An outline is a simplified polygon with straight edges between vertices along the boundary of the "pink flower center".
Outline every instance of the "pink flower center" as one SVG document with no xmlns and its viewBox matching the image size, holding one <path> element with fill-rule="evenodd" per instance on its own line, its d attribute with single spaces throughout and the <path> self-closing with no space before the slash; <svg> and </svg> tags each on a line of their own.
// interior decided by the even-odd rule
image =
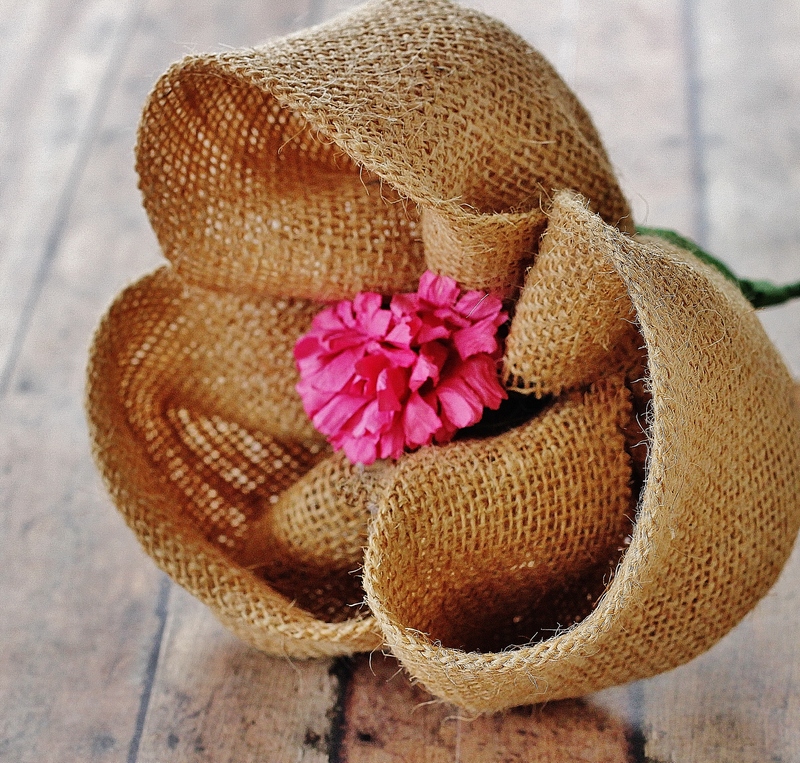
<svg viewBox="0 0 800 763">
<path fill-rule="evenodd" d="M 394 295 L 386 307 L 381 295 L 364 291 L 351 300 L 343 300 L 317 314 L 309 331 L 297 341 L 294 352 L 301 380 L 296 387 L 316 428 L 326 436 L 336 450 L 343 448 L 352 462 L 369 464 L 377 458 L 399 458 L 405 450 L 451 440 L 457 430 L 478 423 L 485 408 L 497 409 L 507 395 L 498 378 L 497 365 L 501 352 L 497 329 L 508 319 L 499 298 L 479 291 L 461 292 L 454 279 L 428 272 L 421 277 L 418 292 Z"/>
</svg>

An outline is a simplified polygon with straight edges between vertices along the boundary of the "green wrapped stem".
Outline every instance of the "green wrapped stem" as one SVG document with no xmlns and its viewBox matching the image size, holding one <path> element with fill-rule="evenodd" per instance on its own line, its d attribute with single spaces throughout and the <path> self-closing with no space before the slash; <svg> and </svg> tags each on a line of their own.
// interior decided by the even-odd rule
<svg viewBox="0 0 800 763">
<path fill-rule="evenodd" d="M 777 285 L 767 281 L 760 280 L 756 281 L 740 278 L 733 273 L 728 266 L 705 251 L 692 241 L 671 230 L 666 229 L 637 226 L 636 231 L 641 235 L 658 237 L 668 242 L 692 253 L 699 259 L 715 268 L 729 280 L 736 284 L 755 309 L 782 304 L 792 299 L 800 296 L 800 282 L 784 285 Z"/>
</svg>

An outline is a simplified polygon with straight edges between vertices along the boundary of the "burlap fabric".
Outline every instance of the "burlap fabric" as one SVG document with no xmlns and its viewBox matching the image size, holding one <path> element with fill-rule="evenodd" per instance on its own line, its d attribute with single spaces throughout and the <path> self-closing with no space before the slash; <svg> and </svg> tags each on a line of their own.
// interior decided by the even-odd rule
<svg viewBox="0 0 800 763">
<path fill-rule="evenodd" d="M 407 1 L 370 4 L 329 24 L 253 50 L 186 58 L 163 75 L 144 108 L 137 151 L 137 166 L 146 209 L 165 254 L 185 279 L 217 289 L 317 299 L 346 298 L 363 289 L 387 293 L 414 289 L 424 266 L 455 277 L 464 287 L 500 289 L 518 285 L 544 226 L 552 190 L 567 187 L 582 193 L 607 222 L 630 226 L 629 211 L 589 116 L 546 61 L 502 24 L 449 2 Z"/>
<path fill-rule="evenodd" d="M 464 519 L 438 525 L 436 535 L 420 529 L 398 541 L 398 528 L 435 524 L 441 492 L 416 479 L 414 510 L 402 496 L 411 487 L 401 484 L 389 488 L 367 549 L 364 578 L 370 604 L 392 650 L 431 692 L 474 711 L 491 711 L 536 701 L 569 697 L 652 675 L 679 665 L 709 648 L 745 615 L 774 582 L 790 552 L 800 523 L 800 419 L 793 383 L 754 312 L 736 287 L 688 253 L 656 241 L 635 241 L 602 225 L 575 198 L 559 197 L 573 212 L 569 224 L 577 241 L 587 238 L 615 269 L 633 303 L 647 349 L 651 394 L 649 467 L 629 545 L 602 596 L 585 615 L 574 608 L 571 617 L 557 608 L 536 612 L 536 622 L 549 625 L 550 637 L 498 651 L 481 640 L 488 625 L 474 610 L 461 619 L 454 611 L 427 607 L 418 582 L 399 574 L 415 556 L 425 568 L 447 571 L 453 564 L 448 548 L 471 554 L 482 548 L 486 537 L 536 561 L 564 541 L 555 531 L 541 550 L 517 537 L 516 545 L 503 536 L 509 523 L 503 513 L 482 512 L 487 528 L 476 534 Z M 491 595 L 513 600 L 512 589 Z"/>
<path fill-rule="evenodd" d="M 538 396 L 560 394 L 563 390 L 587 385 L 604 376 L 627 370 L 643 343 L 636 326 L 633 306 L 606 252 L 619 239 L 618 231 L 604 224 L 599 217 L 585 214 L 580 201 L 563 196 L 557 199 L 549 211 L 549 221 L 534 266 L 528 271 L 524 287 L 516 304 L 515 315 L 506 343 L 504 362 L 504 376 L 507 387 Z"/>
<path fill-rule="evenodd" d="M 375 648 L 382 641 L 372 621 L 346 605 L 360 602 L 363 593 L 352 594 L 352 576 L 332 576 L 312 565 L 295 565 L 277 555 L 265 561 L 266 570 L 250 570 L 234 561 L 252 521 L 268 510 L 279 497 L 328 452 L 323 439 L 312 429 L 292 388 L 295 378 L 291 352 L 294 339 L 306 328 L 315 309 L 309 303 L 263 298 L 255 301 L 228 293 L 218 293 L 188 285 L 167 266 L 123 291 L 98 329 L 92 350 L 89 373 L 88 406 L 94 452 L 115 502 L 151 557 L 175 580 L 210 606 L 221 621 L 254 646 L 272 653 L 299 656 L 337 655 Z"/>
<path fill-rule="evenodd" d="M 389 645 L 412 673 L 436 694 L 473 709 L 486 710 L 585 692 L 677 665 L 710 645 L 735 623 L 772 583 L 797 531 L 798 426 L 787 374 L 743 299 L 690 257 L 660 245 L 632 241 L 628 209 L 588 115 L 545 61 L 503 25 L 447 1 L 375 3 L 322 27 L 256 49 L 187 58 L 165 73 L 145 106 L 136 153 L 146 211 L 170 264 L 123 291 L 101 323 L 91 351 L 87 403 L 94 453 L 115 502 L 152 558 L 247 642 L 273 654 L 303 657 L 345 654 Z M 291 349 L 323 302 L 369 289 L 388 294 L 413 288 L 425 267 L 455 277 L 463 286 L 497 289 L 516 302 L 503 374 L 510 387 L 544 397 L 542 411 L 529 422 L 497 436 L 465 439 L 365 471 L 330 452 L 301 409 Z M 363 605 L 360 569 L 366 542 L 364 585 L 372 612 Z M 651 392 L 650 433 L 639 427 Z M 644 482 L 642 463 L 649 446 L 651 462 Z M 647 389 L 638 381 L 649 356 Z"/>
</svg>

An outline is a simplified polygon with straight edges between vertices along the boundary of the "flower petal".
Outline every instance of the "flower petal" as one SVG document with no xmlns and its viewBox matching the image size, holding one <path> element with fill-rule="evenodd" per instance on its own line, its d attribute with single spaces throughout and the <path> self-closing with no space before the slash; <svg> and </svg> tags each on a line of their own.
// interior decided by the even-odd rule
<svg viewBox="0 0 800 763">
<path fill-rule="evenodd" d="M 476 393 L 486 407 L 496 410 L 502 401 L 507 399 L 508 395 L 505 389 L 499 381 L 496 362 L 492 357 L 485 355 L 478 355 L 469 359 L 460 370 L 461 376 Z"/>
<path fill-rule="evenodd" d="M 350 436 L 357 437 L 363 436 L 367 434 L 371 435 L 375 434 L 379 435 L 386 429 L 391 426 L 393 416 L 393 412 L 384 412 L 380 410 L 377 400 L 372 400 L 352 419 L 345 424 L 343 429 L 347 431 Z"/>
<path fill-rule="evenodd" d="M 419 307 L 420 300 L 418 295 L 415 291 L 414 293 L 400 293 L 393 296 L 390 302 L 390 311 L 399 318 L 415 314 Z"/>
<path fill-rule="evenodd" d="M 403 413 L 403 426 L 406 445 L 413 448 L 430 443 L 435 432 L 441 427 L 442 423 L 435 411 L 417 392 L 413 392 L 409 398 Z"/>
<path fill-rule="evenodd" d="M 315 389 L 308 380 L 303 379 L 296 384 L 296 389 L 302 400 L 304 409 L 309 417 L 313 419 L 314 415 L 326 405 L 332 397 L 332 393 L 328 391 L 322 391 Z"/>
<path fill-rule="evenodd" d="M 367 465 L 371 464 L 377 459 L 377 446 L 379 442 L 378 435 L 373 436 L 349 437 L 343 440 L 342 446 L 349 460 L 353 463 L 361 463 Z"/>
<path fill-rule="evenodd" d="M 356 362 L 354 368 L 356 373 L 363 378 L 372 381 L 376 386 L 378 377 L 382 371 L 391 365 L 389 359 L 382 354 L 372 354 L 364 357 Z"/>
<path fill-rule="evenodd" d="M 498 350 L 498 344 L 496 335 L 497 331 L 493 317 L 487 317 L 477 323 L 454 332 L 452 339 L 460 357 L 464 360 L 479 353 L 492 354 Z"/>
<path fill-rule="evenodd" d="M 457 428 L 464 428 L 480 421 L 484 407 L 479 396 L 465 380 L 459 377 L 451 377 L 440 384 L 436 389 L 436 396 L 440 404 L 442 418 Z"/>
<path fill-rule="evenodd" d="M 459 294 L 460 290 L 456 281 L 452 278 L 445 276 L 438 275 L 430 271 L 426 271 L 420 278 L 418 293 L 421 299 L 435 306 L 453 306 Z"/>
<path fill-rule="evenodd" d="M 318 312 L 309 330 L 295 345 L 294 354 L 301 381 L 295 386 L 316 428 L 327 436 L 335 449 L 344 449 L 350 460 L 369 464 L 377 458 L 398 458 L 405 449 L 449 440 L 458 429 L 478 422 L 485 407 L 496 408 L 506 395 L 497 375 L 497 360 L 500 350 L 496 329 L 508 318 L 498 298 L 476 290 L 462 293 L 452 278 L 428 272 L 421 277 L 418 293 L 394 295 L 387 309 L 382 295 L 367 291 Z"/>
<path fill-rule="evenodd" d="M 400 458 L 404 450 L 405 442 L 405 438 L 403 428 L 403 417 L 401 413 L 393 414 L 392 423 L 382 432 L 379 443 L 379 458 L 391 458 L 395 459 Z"/>
<path fill-rule="evenodd" d="M 362 397 L 340 394 L 332 397 L 328 403 L 313 416 L 312 420 L 316 428 L 324 434 L 331 435 L 337 432 L 356 414 L 367 405 L 368 400 Z"/>
<path fill-rule="evenodd" d="M 446 324 L 444 320 L 431 314 L 423 316 L 418 332 L 415 337 L 415 342 L 421 345 L 439 339 L 447 339 L 451 334 L 451 329 Z"/>
<path fill-rule="evenodd" d="M 308 374 L 308 378 L 317 389 L 339 390 L 343 389 L 355 374 L 355 364 L 363 357 L 364 348 L 356 347 L 345 351 L 337 355 L 332 355 L 326 364 L 321 367 L 316 373 Z"/>
<path fill-rule="evenodd" d="M 420 356 L 413 368 L 409 381 L 409 387 L 413 392 L 418 389 L 430 378 L 434 385 L 438 384 L 441 371 L 448 357 L 447 347 L 438 342 L 430 342 L 423 345 L 420 349 Z"/>
<path fill-rule="evenodd" d="M 468 291 L 458 301 L 455 307 L 456 312 L 475 322 L 480 321 L 486 318 L 495 318 L 499 316 L 502 310 L 502 301 L 496 296 L 479 291 Z M 501 325 L 507 319 L 507 315 L 504 314 L 503 320 L 497 325 Z"/>
<path fill-rule="evenodd" d="M 403 400 L 406 396 L 409 388 L 407 372 L 403 369 L 393 368 L 390 367 L 383 370 L 378 377 L 377 386 L 377 400 L 381 411 L 398 411 L 402 409 Z"/>
<path fill-rule="evenodd" d="M 345 330 L 348 326 L 343 320 L 338 307 L 329 307 L 316 314 L 312 321 L 312 329 L 319 333 Z"/>
<path fill-rule="evenodd" d="M 412 341 L 417 328 L 412 326 L 410 320 L 404 320 L 403 322 L 397 323 L 385 337 L 386 342 L 398 345 L 402 347 L 408 347 Z"/>
</svg>

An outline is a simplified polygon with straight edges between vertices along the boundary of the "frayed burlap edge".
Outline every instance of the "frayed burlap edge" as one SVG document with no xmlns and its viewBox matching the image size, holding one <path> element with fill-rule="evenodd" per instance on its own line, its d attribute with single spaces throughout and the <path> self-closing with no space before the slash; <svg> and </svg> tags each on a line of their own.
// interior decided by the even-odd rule
<svg viewBox="0 0 800 763">
<path fill-rule="evenodd" d="M 147 553 L 163 571 L 207 605 L 223 624 L 249 644 L 270 654 L 300 658 L 345 655 L 377 648 L 383 641 L 372 617 L 358 617 L 339 623 L 328 623 L 316 618 L 270 587 L 267 582 L 236 563 L 221 548 L 207 540 L 175 509 L 187 499 L 146 454 L 142 438 L 127 425 L 128 415 L 120 395 L 120 338 L 111 323 L 114 310 L 113 306 L 95 334 L 89 361 L 86 401 L 93 454 L 113 501 Z M 125 291 L 116 302 L 125 298 Z"/>
<path fill-rule="evenodd" d="M 635 308 L 648 351 L 652 400 L 649 468 L 630 545 L 606 593 L 588 617 L 570 629 L 538 644 L 495 653 L 466 652 L 441 646 L 422 633 L 405 628 L 377 596 L 369 576 L 381 565 L 380 549 L 369 545 L 364 569 L 368 601 L 394 654 L 405 664 L 411 675 L 436 696 L 475 712 L 492 712 L 518 705 L 577 696 L 675 668 L 708 649 L 728 632 L 772 586 L 791 550 L 800 524 L 800 419 L 793 382 L 750 305 L 734 286 L 688 253 L 644 239 L 637 246 L 605 248 L 607 256 L 622 278 Z M 383 516 L 375 519 L 375 538 Z"/>
</svg>

